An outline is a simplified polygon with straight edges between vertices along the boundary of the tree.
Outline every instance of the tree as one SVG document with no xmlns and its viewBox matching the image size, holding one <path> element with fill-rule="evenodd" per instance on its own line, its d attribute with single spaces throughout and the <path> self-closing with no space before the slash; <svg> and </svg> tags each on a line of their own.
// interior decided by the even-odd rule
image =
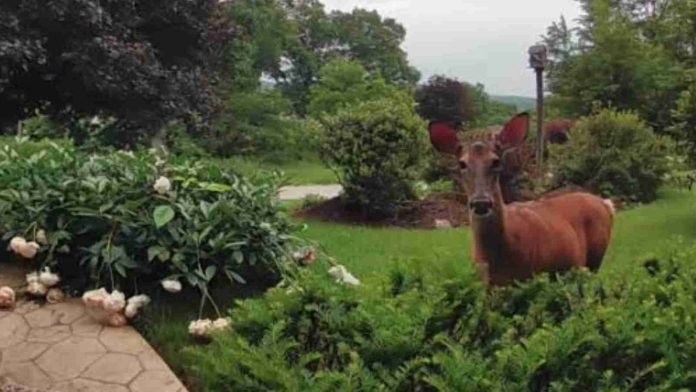
<svg viewBox="0 0 696 392">
<path fill-rule="evenodd" d="M 561 105 L 565 114 L 578 115 L 588 115 L 597 104 L 628 110 L 636 110 L 658 131 L 664 130 L 671 121 L 671 113 L 680 90 L 682 68 L 661 45 L 646 40 L 629 15 L 610 0 L 596 0 L 586 3 L 587 14 L 578 33 L 577 52 L 556 60 L 552 68 L 554 72 L 549 75 L 549 86 L 556 97 L 555 101 Z M 551 52 L 562 51 L 557 44 Z M 558 43 L 563 40 L 551 40 Z"/>
<path fill-rule="evenodd" d="M 43 107 L 56 117 L 89 115 L 103 113 L 116 116 L 122 129 L 118 143 L 129 144 L 152 133 L 168 120 L 177 117 L 192 119 L 209 114 L 215 102 L 213 91 L 216 67 L 220 65 L 214 55 L 230 35 L 226 19 L 215 0 L 135 0 L 126 3 L 115 0 L 7 0 L 0 3 L 0 71 L 0 106 L 7 121 L 15 121 L 27 110 Z"/>
<path fill-rule="evenodd" d="M 447 121 L 457 123 L 473 123 L 479 113 L 476 106 L 475 97 L 476 93 L 473 87 L 467 83 L 461 82 L 456 79 L 446 77 L 442 75 L 434 75 L 424 84 L 418 87 L 415 93 L 415 99 L 418 104 L 417 109 L 418 114 L 422 117 L 429 120 Z"/>
<path fill-rule="evenodd" d="M 235 32 L 235 39 L 228 44 L 225 57 L 225 68 L 226 78 L 231 90 L 252 90 L 258 87 L 262 74 L 277 74 L 280 70 L 282 58 L 292 38 L 296 32 L 285 11 L 277 0 L 236 0 L 225 5 Z"/>
<path fill-rule="evenodd" d="M 287 65 L 273 75 L 280 87 L 293 102 L 297 113 L 305 114 L 309 98 L 308 94 L 310 86 L 317 82 L 321 67 L 336 58 L 355 61 L 363 65 L 371 74 L 383 77 L 386 82 L 401 85 L 411 85 L 418 81 L 420 76 L 417 70 L 409 65 L 405 53 L 400 47 L 405 37 L 405 29 L 393 19 L 384 19 L 376 12 L 357 9 L 350 13 L 335 11 L 327 14 L 322 4 L 316 0 L 286 0 L 283 4 L 289 18 L 295 26 L 296 36 L 288 45 L 286 53 Z"/>
<path fill-rule="evenodd" d="M 327 115 L 334 115 L 341 109 L 363 102 L 392 97 L 402 92 L 395 86 L 388 84 L 379 76 L 371 76 L 360 63 L 342 60 L 334 60 L 323 67 L 320 71 L 320 77 L 318 82 L 310 87 L 309 94 L 308 114 L 317 118 Z"/>
</svg>

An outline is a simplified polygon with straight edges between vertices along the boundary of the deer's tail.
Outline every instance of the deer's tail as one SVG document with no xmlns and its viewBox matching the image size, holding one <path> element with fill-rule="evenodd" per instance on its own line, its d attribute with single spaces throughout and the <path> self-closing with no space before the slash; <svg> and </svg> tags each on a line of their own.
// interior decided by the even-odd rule
<svg viewBox="0 0 696 392">
<path fill-rule="evenodd" d="M 603 203 L 608 210 L 612 216 L 616 214 L 616 210 L 614 202 L 610 199 L 603 199 Z"/>
</svg>

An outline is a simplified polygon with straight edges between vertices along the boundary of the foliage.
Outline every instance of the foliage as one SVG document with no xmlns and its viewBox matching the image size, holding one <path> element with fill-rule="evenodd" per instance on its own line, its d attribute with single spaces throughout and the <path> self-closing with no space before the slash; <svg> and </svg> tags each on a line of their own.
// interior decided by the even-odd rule
<svg viewBox="0 0 696 392">
<path fill-rule="evenodd" d="M 512 287 L 485 291 L 472 272 L 422 268 L 417 262 L 392 265 L 388 280 L 378 289 L 344 287 L 331 280 L 316 267 L 300 276 L 301 287 L 290 290 L 282 286 L 269 291 L 264 297 L 242 301 L 230 312 L 235 325 L 231 332 L 216 336 L 210 346 L 190 346 L 182 352 L 187 364 L 195 364 L 187 374 L 202 391 L 261 390 L 466 390 L 488 391 L 511 390 L 673 390 L 693 388 L 696 379 L 691 369 L 696 362 L 691 336 L 695 332 L 692 319 L 695 272 L 687 266 L 696 253 L 696 248 L 674 244 L 667 253 L 632 268 L 630 273 L 604 280 L 584 271 L 575 271 L 554 280 L 544 275 Z"/>
<path fill-rule="evenodd" d="M 19 124 L 19 135 L 28 137 L 32 139 L 57 138 L 65 137 L 65 130 L 61 130 L 60 126 L 48 116 L 37 110 L 33 116 L 23 119 Z"/>
<path fill-rule="evenodd" d="M 322 3 L 317 0 L 301 1 L 292 1 L 283 2 L 283 8 L 294 25 L 295 33 L 288 43 L 285 53 L 285 57 L 288 66 L 270 74 L 291 100 L 295 111 L 301 114 L 305 114 L 309 100 L 309 88 L 318 80 L 320 69 L 332 59 L 340 58 L 359 62 L 373 75 L 379 75 L 388 83 L 403 85 L 412 85 L 420 78 L 419 73 L 407 61 L 406 54 L 400 47 L 405 37 L 405 28 L 391 18 L 383 18 L 376 12 L 357 8 L 349 13 L 338 11 L 326 12 Z"/>
<path fill-rule="evenodd" d="M 344 189 L 344 195 L 348 204 L 357 207 L 365 213 L 388 216 L 395 213 L 403 203 L 416 197 L 412 182 L 418 179 L 421 165 L 426 155 L 427 143 L 424 130 L 425 126 L 413 110 L 413 102 L 409 96 L 397 97 L 401 100 L 395 99 L 372 101 L 350 107 L 327 119 L 323 152 L 324 158 L 337 172 Z"/>
<path fill-rule="evenodd" d="M 415 93 L 415 99 L 418 103 L 417 111 L 420 116 L 428 120 L 449 121 L 457 123 L 473 123 L 478 115 L 473 97 L 474 93 L 472 86 L 466 83 L 440 75 L 434 75 L 424 84 L 418 87 Z"/>
<path fill-rule="evenodd" d="M 219 2 L 212 0 L 181 1 L 133 1 L 124 6 L 123 2 L 88 0 L 76 2 L 32 0 L 28 1 L 10 0 L 0 4 L 0 106 L 10 119 L 20 119 L 25 111 L 46 106 L 52 117 L 89 116 L 101 113 L 117 117 L 120 123 L 119 144 L 126 145 L 148 137 L 170 118 L 190 118 L 195 113 L 208 114 L 214 103 L 212 88 L 215 66 L 214 55 L 228 36 L 225 20 L 219 13 Z"/>
<path fill-rule="evenodd" d="M 309 88 L 309 97 L 308 114 L 316 118 L 326 115 L 334 115 L 341 109 L 366 101 L 389 98 L 400 93 L 397 87 L 388 84 L 379 76 L 370 76 L 367 71 L 360 63 L 342 60 L 333 60 L 320 69 L 319 81 Z"/>
<path fill-rule="evenodd" d="M 673 59 L 674 46 L 668 45 L 652 31 L 656 23 L 675 27 L 679 18 L 659 14 L 661 7 L 654 7 L 652 11 L 640 0 L 623 0 L 619 1 L 601 0 L 581 0 L 585 13 L 581 19 L 581 27 L 576 31 L 569 30 L 563 20 L 549 28 L 545 41 L 550 48 L 552 61 L 549 77 L 550 90 L 558 97 L 557 102 L 567 115 L 588 115 L 597 103 L 605 107 L 610 106 L 625 110 L 636 110 L 656 131 L 661 132 L 671 123 L 671 114 L 679 93 L 683 88 L 683 71 L 689 64 Z"/>
<path fill-rule="evenodd" d="M 120 152 L 103 155 L 84 155 L 68 145 L 50 144 L 37 152 L 30 142 L 20 142 L 12 146 L 6 144 L 0 152 L 0 230 L 4 241 L 18 235 L 34 240 L 39 230 L 44 230 L 48 239 L 34 263 L 37 267 L 50 265 L 61 274 L 70 287 L 78 290 L 101 284 L 130 291 L 167 277 L 179 278 L 207 295 L 208 284 L 229 279 L 233 285 L 249 280 L 261 284 L 278 279 L 289 241 L 290 224 L 280 213 L 275 203 L 275 181 L 271 178 L 259 179 L 254 183 L 210 165 L 185 161 L 173 164 L 152 153 L 135 154 Z M 152 189 L 160 175 L 169 178 L 171 189 Z"/>
<path fill-rule="evenodd" d="M 557 184 L 573 184 L 583 186 L 607 196 L 642 202 L 655 200 L 657 191 L 669 169 L 668 156 L 675 154 L 674 144 L 668 137 L 655 135 L 650 128 L 634 114 L 605 109 L 589 117 L 581 119 L 573 129 L 573 134 L 568 143 L 551 147 L 551 163 Z"/>
<path fill-rule="evenodd" d="M 677 101 L 675 110 L 673 111 L 674 123 L 669 129 L 669 133 L 673 135 L 687 151 L 692 161 L 696 161 L 696 85 L 692 82 L 696 76 L 696 72 L 689 76 L 691 81 L 688 88 L 681 92 Z"/>
<path fill-rule="evenodd" d="M 227 3 L 226 9 L 235 32 L 235 39 L 228 44 L 224 55 L 225 67 L 225 76 L 230 90 L 235 92 L 242 91 L 252 91 L 259 87 L 260 78 L 264 73 L 275 74 L 279 72 L 281 64 L 281 59 L 290 41 L 296 33 L 294 26 L 277 0 L 240 0 Z"/>
<path fill-rule="evenodd" d="M 290 102 L 276 89 L 261 89 L 253 92 L 242 92 L 230 94 L 227 100 L 225 111 L 219 116 L 204 143 L 208 151 L 218 156 L 245 155 L 260 155 L 268 157 L 274 157 L 279 160 L 300 158 L 310 152 L 316 153 L 319 148 L 320 129 L 318 124 L 310 120 L 304 120 L 290 116 Z"/>
</svg>

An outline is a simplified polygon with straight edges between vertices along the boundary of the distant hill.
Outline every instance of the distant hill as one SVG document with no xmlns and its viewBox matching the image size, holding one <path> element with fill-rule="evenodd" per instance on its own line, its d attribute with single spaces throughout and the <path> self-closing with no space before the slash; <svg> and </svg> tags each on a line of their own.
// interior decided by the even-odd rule
<svg viewBox="0 0 696 392">
<path fill-rule="evenodd" d="M 500 95 L 491 95 L 490 98 L 495 101 L 502 103 L 515 105 L 519 111 L 533 110 L 536 106 L 536 99 L 531 97 L 516 96 Z"/>
</svg>

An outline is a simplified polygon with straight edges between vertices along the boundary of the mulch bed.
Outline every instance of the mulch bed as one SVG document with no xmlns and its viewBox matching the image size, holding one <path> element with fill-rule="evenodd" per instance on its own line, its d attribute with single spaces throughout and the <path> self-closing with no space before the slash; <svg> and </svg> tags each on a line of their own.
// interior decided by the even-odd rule
<svg viewBox="0 0 696 392">
<path fill-rule="evenodd" d="M 432 229 L 437 228 L 439 222 L 439 228 L 458 227 L 468 224 L 468 212 L 466 205 L 457 200 L 454 193 L 448 192 L 435 192 L 422 200 L 411 203 L 403 208 L 397 216 L 392 218 L 379 218 L 367 215 L 356 209 L 352 209 L 344 204 L 339 197 L 334 198 L 302 210 L 297 211 L 294 215 L 299 218 L 309 218 L 328 222 L 375 226 L 392 226 L 408 228 L 417 228 Z"/>
</svg>

